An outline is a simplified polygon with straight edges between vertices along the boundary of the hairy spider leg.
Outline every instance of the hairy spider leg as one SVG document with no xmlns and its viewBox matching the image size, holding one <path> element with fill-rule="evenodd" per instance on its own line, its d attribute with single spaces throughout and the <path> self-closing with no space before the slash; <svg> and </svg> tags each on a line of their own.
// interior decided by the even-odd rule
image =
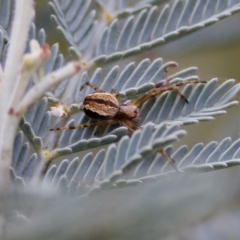
<svg viewBox="0 0 240 240">
<path fill-rule="evenodd" d="M 175 89 L 171 90 L 174 92 L 188 104 L 189 102 L 187 98 L 182 94 L 181 93 L 176 87 Z"/>
<path fill-rule="evenodd" d="M 171 164 L 176 171 L 176 172 L 180 172 L 179 171 L 176 165 L 174 160 L 162 149 L 158 151 L 158 152 L 164 156 L 167 161 Z"/>
<path fill-rule="evenodd" d="M 155 83 L 155 88 L 159 88 L 165 86 L 163 87 L 169 86 L 169 82 L 167 81 L 173 80 L 171 79 L 169 80 L 162 80 L 156 84 Z M 177 88 L 173 90 L 176 94 L 180 96 L 186 103 L 189 103 L 187 99 L 186 97 L 185 99 L 185 96 L 181 94 L 179 90 Z"/>
<path fill-rule="evenodd" d="M 110 93 L 113 94 L 115 94 L 115 96 L 119 103 L 120 105 L 122 103 L 121 96 L 120 92 L 119 92 L 115 89 L 111 89 Z"/>
<path fill-rule="evenodd" d="M 173 91 L 177 93 L 182 99 L 188 103 L 188 100 L 178 91 L 177 87 L 180 86 L 189 84 L 194 83 L 206 83 L 206 81 L 198 80 L 190 80 L 188 81 L 182 82 L 178 82 L 173 84 L 165 85 L 163 85 L 157 88 L 154 88 L 150 90 L 144 94 L 136 98 L 131 100 L 129 104 L 133 104 L 137 106 L 138 107 L 140 107 L 143 103 L 159 94 L 166 91 Z M 158 151 L 158 152 L 164 156 L 167 161 L 171 164 L 176 171 L 177 172 L 179 172 L 178 168 L 177 168 L 174 160 L 162 149 Z"/>
<path fill-rule="evenodd" d="M 126 127 L 130 133 L 132 133 L 137 130 L 140 129 L 141 129 L 143 128 L 136 125 L 130 121 L 126 120 L 128 121 L 122 121 L 121 120 L 120 125 Z"/>
<path fill-rule="evenodd" d="M 82 90 L 87 86 L 91 87 L 92 88 L 97 92 L 104 92 L 104 91 L 94 85 L 89 82 L 84 83 L 81 87 L 80 90 L 81 91 Z"/>
<path fill-rule="evenodd" d="M 138 107 L 140 107 L 143 103 L 152 98 L 160 94 L 161 93 L 168 91 L 173 91 L 178 93 L 177 87 L 189 84 L 206 83 L 206 81 L 200 80 L 186 80 L 188 81 L 183 81 L 167 85 L 168 86 L 164 86 L 164 85 L 159 88 L 154 88 L 139 96 L 131 100 L 128 104 L 130 105 L 132 104 Z M 186 99 L 180 92 L 178 95 L 185 100 Z"/>
<path fill-rule="evenodd" d="M 161 80 L 157 85 L 156 83 L 155 88 L 164 87 L 172 85 L 173 84 L 171 84 L 168 82 L 174 79 L 172 78 L 170 78 L 168 79 L 161 84 Z M 186 103 L 189 103 L 188 99 L 183 95 L 182 95 L 180 91 L 176 88 L 177 89 L 173 90 L 176 94 L 180 96 Z M 200 81 L 202 80 L 191 79 L 193 80 L 189 80 L 186 82 L 190 81 Z M 206 83 L 205 80 L 204 83 Z M 200 82 L 196 82 L 198 83 Z"/>
<path fill-rule="evenodd" d="M 93 122 L 91 122 L 84 124 L 73 126 L 67 126 L 56 128 L 50 129 L 50 131 L 65 130 L 70 130 L 82 128 L 85 128 L 98 125 L 105 124 L 112 124 L 117 122 L 119 121 L 111 119 L 109 120 L 104 120 Z"/>
</svg>

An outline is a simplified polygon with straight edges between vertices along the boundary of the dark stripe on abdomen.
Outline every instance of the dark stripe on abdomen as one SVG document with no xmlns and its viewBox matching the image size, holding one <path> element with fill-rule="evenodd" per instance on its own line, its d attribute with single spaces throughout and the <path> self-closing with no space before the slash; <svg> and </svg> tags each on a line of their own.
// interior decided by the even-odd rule
<svg viewBox="0 0 240 240">
<path fill-rule="evenodd" d="M 109 119 L 109 117 L 104 116 L 100 115 L 97 113 L 90 110 L 84 108 L 83 111 L 84 109 L 85 114 L 89 117 L 93 119 L 98 119 L 102 120 Z"/>
<path fill-rule="evenodd" d="M 89 98 L 85 98 L 84 103 L 82 104 L 86 104 L 88 102 L 92 102 L 90 101 L 95 102 L 101 104 L 107 105 L 108 106 L 113 107 L 118 109 L 120 107 L 111 101 L 100 99 Z"/>
</svg>

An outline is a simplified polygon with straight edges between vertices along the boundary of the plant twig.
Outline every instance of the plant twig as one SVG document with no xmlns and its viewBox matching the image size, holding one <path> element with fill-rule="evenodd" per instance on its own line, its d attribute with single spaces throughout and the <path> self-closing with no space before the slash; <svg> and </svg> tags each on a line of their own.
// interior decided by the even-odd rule
<svg viewBox="0 0 240 240">
<path fill-rule="evenodd" d="M 22 116 L 32 104 L 36 102 L 37 100 L 43 96 L 45 92 L 62 81 L 74 75 L 78 72 L 79 72 L 81 68 L 79 62 L 70 62 L 65 66 L 54 72 L 48 75 L 42 80 L 31 88 L 26 94 L 22 100 L 17 106 L 15 110 L 13 113 L 18 116 Z"/>
<path fill-rule="evenodd" d="M 34 0 L 23 0 L 19 1 L 16 1 L 15 13 L 11 33 L 11 38 L 9 47 L 7 55 L 5 68 L 3 76 L 3 81 L 1 85 L 1 93 L 0 114 L 1 116 L 0 133 L 0 190 L 7 190 L 9 177 L 8 168 L 11 165 L 12 147 L 14 135 L 12 135 L 12 131 L 15 131 L 16 126 L 18 125 L 16 119 L 14 118 L 9 122 L 8 114 L 7 114 L 13 94 L 13 90 L 16 80 L 19 75 L 22 62 L 22 58 L 26 44 L 29 29 L 33 18 L 35 14 L 34 9 Z M 5 130 L 10 129 L 5 136 Z M 14 122 L 15 126 L 10 125 Z"/>
</svg>

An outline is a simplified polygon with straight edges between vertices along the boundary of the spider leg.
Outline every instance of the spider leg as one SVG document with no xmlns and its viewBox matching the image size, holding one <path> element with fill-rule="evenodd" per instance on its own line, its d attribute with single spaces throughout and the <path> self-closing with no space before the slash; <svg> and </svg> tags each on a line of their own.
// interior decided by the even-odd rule
<svg viewBox="0 0 240 240">
<path fill-rule="evenodd" d="M 150 96 L 145 96 L 144 98 L 140 99 L 140 101 L 136 104 L 134 105 L 137 105 L 139 107 L 145 102 L 150 99 L 163 92 L 168 91 L 172 91 L 176 93 L 178 95 L 187 103 L 189 103 L 186 97 L 180 93 L 178 89 L 176 88 L 178 87 L 172 87 L 167 89 L 166 87 L 165 91 L 163 88 L 163 91 L 159 91 L 158 93 L 150 93 Z"/>
<path fill-rule="evenodd" d="M 189 103 L 187 98 L 183 95 L 181 93 L 177 88 L 177 87 L 171 90 L 173 91 L 181 98 L 187 103 Z M 168 86 L 172 86 L 168 84 L 167 85 L 163 83 L 162 85 L 158 85 L 161 83 L 157 83 L 159 84 L 154 87 L 156 88 L 165 87 Z"/>
<path fill-rule="evenodd" d="M 174 92 L 188 104 L 189 102 L 187 98 L 182 94 L 181 94 L 177 88 L 176 88 L 172 90 L 174 91 Z"/>
<path fill-rule="evenodd" d="M 121 126 L 123 126 L 127 128 L 130 133 L 132 133 L 137 130 L 139 129 L 143 129 L 141 127 L 137 126 L 132 122 L 127 120 L 128 121 L 122 121 L 120 122 Z"/>
<path fill-rule="evenodd" d="M 127 120 L 128 121 L 122 121 L 120 122 L 121 126 L 123 126 L 127 127 L 127 128 L 130 134 L 131 133 L 132 133 L 138 129 L 142 129 L 143 128 L 136 125 L 132 122 Z M 177 172 L 179 172 L 175 164 L 175 161 L 162 149 L 158 150 L 159 153 L 163 155 L 166 159 L 173 167 L 176 171 Z"/>
<path fill-rule="evenodd" d="M 63 127 L 50 129 L 50 131 L 65 130 L 70 130 L 82 128 L 85 128 L 98 125 L 105 124 L 112 124 L 118 122 L 115 120 L 109 119 L 111 120 L 103 120 L 95 122 L 91 122 L 84 124 L 73 126 L 65 126 Z"/>
<path fill-rule="evenodd" d="M 180 172 L 179 171 L 176 165 L 174 160 L 162 149 L 158 151 L 159 153 L 163 155 L 166 159 L 173 167 L 176 171 L 176 172 Z"/>
<path fill-rule="evenodd" d="M 105 123 L 103 123 L 99 125 L 94 133 L 94 137 L 95 136 L 97 135 L 105 129 L 107 128 L 108 124 L 104 122 Z"/>
<path fill-rule="evenodd" d="M 80 91 L 84 89 L 87 85 L 88 86 L 92 88 L 97 92 L 104 92 L 104 91 L 90 83 L 91 82 L 87 82 L 85 83 L 81 86 Z"/>
<path fill-rule="evenodd" d="M 175 91 L 184 101 L 188 102 L 186 98 L 178 91 L 177 87 L 189 84 L 206 83 L 206 81 L 198 80 L 189 80 L 187 81 L 179 82 L 165 86 L 164 85 L 158 88 L 154 88 L 139 96 L 131 100 L 128 104 L 130 105 L 132 104 L 138 107 L 140 107 L 143 103 L 161 93 L 168 91 Z"/>
<path fill-rule="evenodd" d="M 119 104 L 121 104 L 122 103 L 120 91 L 119 93 L 117 90 L 113 89 L 111 89 L 110 93 L 113 94 L 114 93 L 115 94 L 117 101 L 118 99 Z"/>
<path fill-rule="evenodd" d="M 134 131 L 129 125 L 127 122 L 121 122 L 121 126 L 122 126 L 126 127 L 129 133 L 133 133 Z"/>
</svg>

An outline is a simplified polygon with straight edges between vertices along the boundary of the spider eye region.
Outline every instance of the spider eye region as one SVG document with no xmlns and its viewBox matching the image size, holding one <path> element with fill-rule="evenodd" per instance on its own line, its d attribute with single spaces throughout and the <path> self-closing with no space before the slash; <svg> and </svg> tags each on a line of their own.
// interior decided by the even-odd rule
<svg viewBox="0 0 240 240">
<path fill-rule="evenodd" d="M 117 113 L 119 108 L 119 104 L 118 101 L 112 94 L 108 93 L 93 93 L 86 96 L 83 103 L 83 110 L 87 116 L 93 119 L 110 119 L 114 117 Z"/>
<path fill-rule="evenodd" d="M 120 105 L 118 113 L 116 117 L 119 119 L 126 120 L 135 121 L 133 122 L 138 123 L 140 121 L 141 113 L 139 108 L 134 105 L 130 104 L 132 105 L 123 104 L 121 105 Z"/>
</svg>

